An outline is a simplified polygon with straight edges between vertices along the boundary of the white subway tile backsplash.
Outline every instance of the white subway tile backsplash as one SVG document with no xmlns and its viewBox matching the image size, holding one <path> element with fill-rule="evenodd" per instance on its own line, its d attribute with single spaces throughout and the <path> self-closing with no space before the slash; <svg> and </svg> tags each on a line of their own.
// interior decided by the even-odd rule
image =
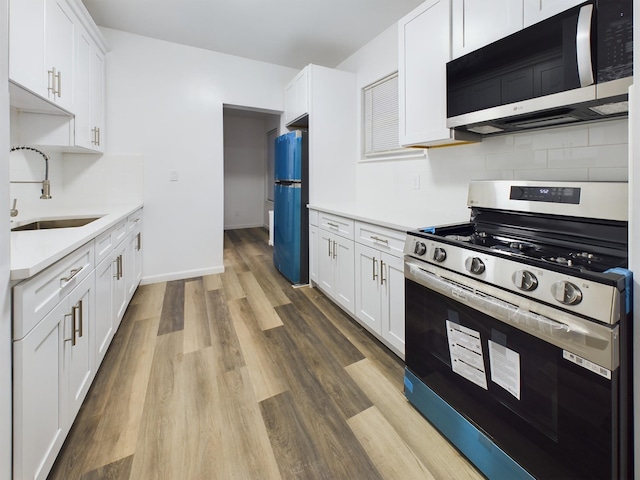
<svg viewBox="0 0 640 480">
<path fill-rule="evenodd" d="M 560 148 L 574 148 L 589 145 L 589 140 L 588 129 L 584 127 L 566 127 L 562 128 L 541 130 L 536 132 L 531 132 L 531 149 L 538 150 Z"/>
<path fill-rule="evenodd" d="M 514 178 L 518 180 L 537 180 L 560 181 L 588 181 L 589 176 L 589 172 L 587 168 L 580 169 L 576 168 L 577 169 L 550 169 L 528 170 L 519 170 L 514 172 Z"/>
<path fill-rule="evenodd" d="M 600 145 L 623 144 L 628 144 L 628 119 L 620 119 L 595 123 L 588 126 L 589 136 L 589 145 Z"/>
<path fill-rule="evenodd" d="M 547 164 L 547 160 L 546 151 L 539 152 L 531 150 L 522 150 L 518 151 L 505 153 L 491 153 L 486 155 L 486 169 L 491 170 L 524 169 L 546 168 Z"/>
<path fill-rule="evenodd" d="M 618 144 L 616 145 L 606 145 L 576 148 L 570 149 L 554 149 L 548 151 L 548 168 L 554 168 L 600 167 L 612 167 L 610 168 L 625 167 L 628 165 L 628 145 L 624 144 Z"/>
<path fill-rule="evenodd" d="M 589 181 L 618 181 L 627 182 L 629 177 L 628 168 L 620 167 L 622 168 L 589 168 Z"/>
</svg>

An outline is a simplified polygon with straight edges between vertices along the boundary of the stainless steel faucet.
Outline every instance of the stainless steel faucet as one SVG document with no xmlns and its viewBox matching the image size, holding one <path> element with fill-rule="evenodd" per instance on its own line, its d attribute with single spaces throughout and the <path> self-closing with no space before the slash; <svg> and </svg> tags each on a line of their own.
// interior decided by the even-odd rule
<svg viewBox="0 0 640 480">
<path fill-rule="evenodd" d="M 42 199 L 51 199 L 50 189 L 49 172 L 49 158 L 47 154 L 35 148 L 27 146 L 22 146 L 20 145 L 18 146 L 11 147 L 10 152 L 18 150 L 28 150 L 36 152 L 40 154 L 44 158 L 45 164 L 45 177 L 43 181 L 10 181 L 10 183 L 42 183 L 42 195 L 39 197 Z"/>
</svg>

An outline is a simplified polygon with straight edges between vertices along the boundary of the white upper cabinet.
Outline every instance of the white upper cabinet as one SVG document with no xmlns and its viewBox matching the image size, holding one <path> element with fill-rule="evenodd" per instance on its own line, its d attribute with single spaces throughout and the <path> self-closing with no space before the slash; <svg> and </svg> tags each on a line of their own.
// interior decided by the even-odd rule
<svg viewBox="0 0 640 480">
<path fill-rule="evenodd" d="M 285 112 L 285 124 L 290 125 L 295 124 L 295 122 L 309 113 L 309 67 L 305 67 L 285 88 L 285 96 L 284 100 Z"/>
<path fill-rule="evenodd" d="M 451 20 L 452 30 L 451 44 L 452 48 L 452 58 L 457 58 L 492 42 L 509 35 L 523 28 L 523 5 L 522 0 L 452 0 Z"/>
<path fill-rule="evenodd" d="M 74 45 L 75 41 L 74 20 L 70 10 L 65 0 L 47 0 L 47 6 L 45 30 L 45 68 L 47 72 L 47 84 L 48 98 L 65 109 L 71 111 L 73 110 L 74 78 Z"/>
<path fill-rule="evenodd" d="M 525 28 L 533 24 L 550 17 L 584 2 L 584 0 L 524 0 L 524 26 Z"/>
<path fill-rule="evenodd" d="M 450 58 L 450 0 L 428 0 L 399 21 L 398 27 L 399 37 L 398 67 L 399 103 L 399 142 L 401 146 L 429 146 L 444 145 L 473 140 L 475 136 L 462 132 L 454 132 L 446 127 L 446 63 Z"/>
</svg>

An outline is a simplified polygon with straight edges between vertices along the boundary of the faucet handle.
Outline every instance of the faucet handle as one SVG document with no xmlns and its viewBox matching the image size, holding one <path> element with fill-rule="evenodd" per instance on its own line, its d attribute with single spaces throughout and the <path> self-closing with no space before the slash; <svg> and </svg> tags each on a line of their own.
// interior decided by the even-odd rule
<svg viewBox="0 0 640 480">
<path fill-rule="evenodd" d="M 19 213 L 16 207 L 17 207 L 17 198 L 14 198 L 13 201 L 13 206 L 11 210 L 10 211 L 10 216 L 12 217 L 16 217 L 18 214 Z"/>
</svg>

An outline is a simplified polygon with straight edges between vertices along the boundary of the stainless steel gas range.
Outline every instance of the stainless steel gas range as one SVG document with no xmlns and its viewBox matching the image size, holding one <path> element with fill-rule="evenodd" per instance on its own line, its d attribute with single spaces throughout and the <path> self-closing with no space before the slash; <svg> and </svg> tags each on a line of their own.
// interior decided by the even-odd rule
<svg viewBox="0 0 640 480">
<path fill-rule="evenodd" d="M 631 275 L 627 268 L 628 250 L 627 183 L 482 181 L 470 183 L 468 202 L 472 214 L 468 223 L 425 228 L 408 233 L 405 248 L 406 353 L 405 392 L 406 397 L 490 479 L 542 478 L 547 479 L 632 478 L 632 466 Z"/>
</svg>

